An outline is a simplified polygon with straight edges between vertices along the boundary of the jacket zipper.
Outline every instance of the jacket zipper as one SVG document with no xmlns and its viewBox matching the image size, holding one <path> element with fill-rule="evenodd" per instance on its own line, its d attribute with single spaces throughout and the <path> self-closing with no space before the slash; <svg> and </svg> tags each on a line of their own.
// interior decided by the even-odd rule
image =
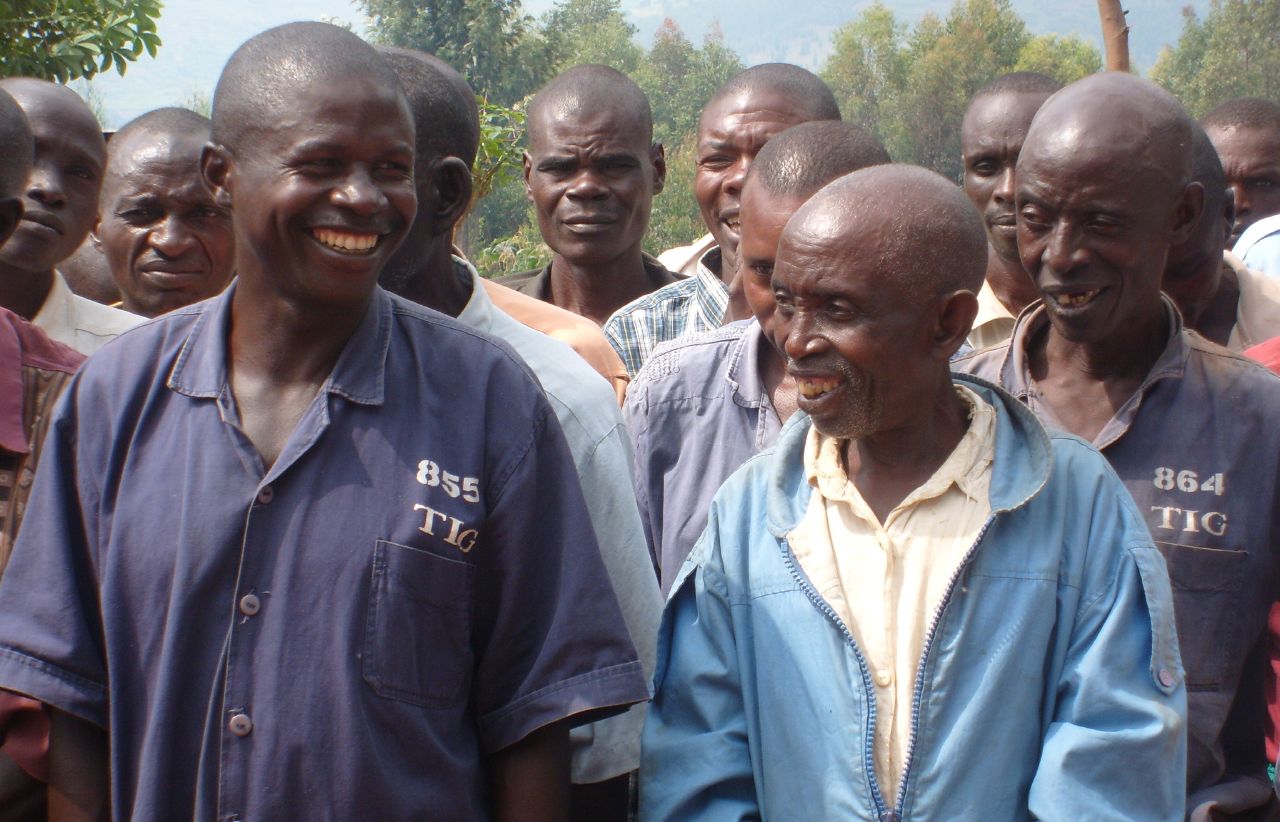
<svg viewBox="0 0 1280 822">
<path fill-rule="evenodd" d="M 863 756 L 865 762 L 874 762 L 874 745 L 877 709 L 874 691 L 866 662 L 853 636 L 843 621 L 797 569 L 789 543 L 785 537 L 781 537 L 780 541 L 784 547 L 783 556 L 790 572 L 812 603 L 838 627 L 852 649 L 862 677 L 864 686 L 864 693 L 868 695 L 868 708 L 870 732 L 864 740 Z M 886 808 L 880 788 L 873 769 L 869 776 L 869 782 L 878 819 L 888 822 L 897 818 L 894 812 Z"/>
<path fill-rule="evenodd" d="M 933 614 L 926 635 L 925 645 L 919 662 L 913 687 L 911 724 L 907 750 L 894 807 L 895 817 L 899 819 L 909 780 L 917 736 L 920 711 L 920 699 L 924 684 L 923 676 L 941 618 L 951 600 L 957 582 L 968 566 L 985 535 L 994 521 L 997 513 L 993 511 L 986 521 L 954 572 L 947 585 L 943 599 Z"/>
</svg>

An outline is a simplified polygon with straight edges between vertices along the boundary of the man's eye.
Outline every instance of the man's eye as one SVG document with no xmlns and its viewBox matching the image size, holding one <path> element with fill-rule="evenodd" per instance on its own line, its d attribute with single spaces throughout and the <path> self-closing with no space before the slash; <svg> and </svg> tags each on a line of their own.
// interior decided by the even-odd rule
<svg viewBox="0 0 1280 822">
<path fill-rule="evenodd" d="M 754 265 L 750 267 L 750 271 L 758 278 L 766 282 L 771 281 L 773 273 L 773 265 Z"/>
<path fill-rule="evenodd" d="M 127 222 L 134 223 L 145 223 L 153 221 L 158 217 L 158 212 L 153 209 L 139 208 L 134 208 L 120 213 L 119 216 Z"/>
<path fill-rule="evenodd" d="M 713 155 L 706 157 L 698 158 L 698 166 L 703 168 L 714 169 L 724 168 L 730 165 L 732 161 L 727 156 L 719 155 Z"/>
<path fill-rule="evenodd" d="M 971 164 L 970 168 L 971 172 L 980 176 L 991 176 L 995 174 L 999 171 L 999 164 L 992 161 L 984 160 L 980 160 Z"/>
<path fill-rule="evenodd" d="M 1019 216 L 1024 224 L 1029 228 L 1038 229 L 1046 228 L 1048 224 L 1044 216 L 1034 209 L 1025 208 L 1019 212 Z"/>
</svg>

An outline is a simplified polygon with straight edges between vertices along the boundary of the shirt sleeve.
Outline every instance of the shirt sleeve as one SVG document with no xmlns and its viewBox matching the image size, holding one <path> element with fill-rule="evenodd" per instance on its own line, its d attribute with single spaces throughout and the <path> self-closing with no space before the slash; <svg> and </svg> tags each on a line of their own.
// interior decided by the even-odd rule
<svg viewBox="0 0 1280 822">
<path fill-rule="evenodd" d="M 96 532 L 96 490 L 80 478 L 94 474 L 81 466 L 76 440 L 76 406 L 80 381 L 77 377 L 58 406 L 43 452 L 31 499 L 14 552 L 0 584 L 0 687 L 25 695 L 100 726 L 107 726 L 106 668 L 92 538 Z"/>
<path fill-rule="evenodd" d="M 486 523 L 484 539 L 474 549 L 479 552 L 475 616 L 477 656 L 473 693 L 482 744 L 489 753 L 507 747 L 538 728 L 572 716 L 576 725 L 611 715 L 649 697 L 644 676 L 603 564 L 577 476 L 562 431 L 543 400 L 529 445 L 498 489 Z"/>
<path fill-rule="evenodd" d="M 1092 513 L 1091 542 L 1085 555 L 1079 603 L 1069 635 L 1066 657 L 1057 680 L 1055 708 L 1030 791 L 1029 811 L 1041 820 L 1181 820 L 1183 816 L 1187 749 L 1185 680 L 1178 649 L 1171 588 L 1165 564 L 1126 491 L 1106 464 L 1095 467 L 1078 463 L 1063 470 L 1078 472 L 1091 469 L 1102 474 Z"/>
<path fill-rule="evenodd" d="M 641 822 L 680 822 L 684 820 L 758 820 L 760 816 L 753 773 L 733 622 L 722 574 L 715 565 L 717 534 L 716 512 L 713 505 L 710 523 L 675 582 L 660 625 L 655 693 L 643 735 L 639 793 Z"/>
</svg>

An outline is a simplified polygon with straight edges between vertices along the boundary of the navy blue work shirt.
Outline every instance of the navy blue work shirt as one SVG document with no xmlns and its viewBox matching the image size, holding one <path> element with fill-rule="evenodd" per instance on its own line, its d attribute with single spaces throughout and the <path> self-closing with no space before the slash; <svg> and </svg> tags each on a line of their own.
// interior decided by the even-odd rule
<svg viewBox="0 0 1280 822">
<path fill-rule="evenodd" d="M 1270 795 L 1264 747 L 1266 620 L 1280 580 L 1280 430 L 1275 415 L 1280 406 L 1280 380 L 1261 366 L 1186 330 L 1173 304 L 1163 298 L 1169 326 L 1168 344 L 1141 385 L 1092 442 L 1110 462 L 1137 504 L 1168 567 L 1174 597 L 1177 630 L 1188 691 L 1188 812 L 1204 804 L 1266 802 Z M 952 368 L 996 382 L 1029 406 L 1047 427 L 1064 428 L 1043 401 L 1030 372 L 1028 345 L 1048 328 L 1048 318 L 1039 302 L 1019 315 L 1011 340 L 959 361 Z"/>
<path fill-rule="evenodd" d="M 232 289 L 220 297 L 154 320 L 106 346 L 82 370 L 59 407 L 24 528 L 0 590 L 0 685 L 110 729 L 113 819 L 393 819 L 482 820 L 490 816 L 482 758 L 565 716 L 588 722 L 647 697 L 647 687 L 604 570 L 563 433 L 535 380 L 505 344 L 379 290 L 325 383 L 269 471 L 239 426 L 225 361 Z"/>
</svg>

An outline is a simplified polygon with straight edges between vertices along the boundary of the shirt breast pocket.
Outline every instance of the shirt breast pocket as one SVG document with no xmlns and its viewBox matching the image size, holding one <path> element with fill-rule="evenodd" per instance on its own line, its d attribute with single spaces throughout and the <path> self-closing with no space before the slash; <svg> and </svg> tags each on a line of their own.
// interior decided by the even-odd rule
<svg viewBox="0 0 1280 822">
<path fill-rule="evenodd" d="M 1188 691 L 1211 691 L 1220 689 L 1229 678 L 1237 658 L 1240 604 L 1238 600 L 1248 559 L 1246 551 L 1213 549 L 1156 541 L 1167 565 L 1175 604 L 1175 620 Z"/>
<path fill-rule="evenodd" d="M 454 704 L 467 698 L 473 659 L 470 643 L 471 605 L 475 569 L 472 565 L 380 539 L 375 543 L 362 666 L 363 677 L 379 696 L 423 706 Z"/>
</svg>

